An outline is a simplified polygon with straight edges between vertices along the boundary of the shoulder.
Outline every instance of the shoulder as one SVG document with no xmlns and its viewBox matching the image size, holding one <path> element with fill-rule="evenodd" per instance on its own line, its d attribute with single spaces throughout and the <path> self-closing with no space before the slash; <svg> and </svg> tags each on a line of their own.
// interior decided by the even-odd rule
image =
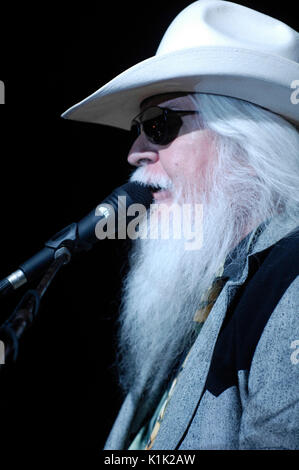
<svg viewBox="0 0 299 470">
<path fill-rule="evenodd" d="M 282 278 L 286 275 L 288 279 L 294 279 L 299 273 L 299 227 L 297 230 L 281 239 L 271 246 L 263 250 L 249 256 L 249 278 L 251 279 L 254 275 L 261 276 L 266 279 L 269 275 L 273 280 L 275 275 Z"/>
<path fill-rule="evenodd" d="M 217 396 L 230 386 L 238 382 L 238 371 L 243 370 L 250 371 L 262 364 L 266 364 L 272 354 L 269 364 L 280 360 L 283 349 L 285 361 L 289 361 L 291 352 L 290 347 L 292 341 L 299 340 L 298 324 L 299 298 L 298 294 L 299 280 L 298 272 L 299 238 L 291 236 L 281 240 L 271 247 L 250 257 L 248 279 L 240 288 L 227 310 L 226 317 L 216 342 L 211 362 L 207 383 L 207 387 L 213 394 Z"/>
<path fill-rule="evenodd" d="M 283 334 L 283 325 L 286 337 L 288 337 L 291 329 L 294 328 L 294 323 L 298 322 L 298 308 L 299 298 L 298 294 L 299 274 L 299 234 L 296 232 L 280 240 L 275 244 L 267 249 L 250 257 L 249 264 L 249 278 L 245 285 L 234 315 L 236 324 L 243 344 L 247 344 L 251 357 L 244 352 L 244 348 L 240 346 L 243 351 L 242 357 L 247 356 L 247 366 L 251 364 L 252 357 L 258 344 L 267 336 L 272 343 Z"/>
<path fill-rule="evenodd" d="M 299 342 L 299 276 L 297 276 L 291 283 L 285 291 L 270 316 L 264 328 L 261 336 L 258 342 L 253 359 L 253 366 L 264 364 L 264 369 L 280 369 L 285 372 L 288 368 L 293 369 L 292 356 L 294 349 Z"/>
</svg>

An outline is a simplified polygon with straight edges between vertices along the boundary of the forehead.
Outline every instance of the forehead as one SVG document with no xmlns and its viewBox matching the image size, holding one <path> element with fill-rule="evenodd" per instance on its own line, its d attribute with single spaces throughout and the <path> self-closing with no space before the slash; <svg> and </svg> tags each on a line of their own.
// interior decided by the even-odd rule
<svg viewBox="0 0 299 470">
<path fill-rule="evenodd" d="M 156 95 L 150 97 L 143 100 L 140 106 L 140 110 L 143 111 L 149 107 L 161 105 L 165 106 L 165 105 L 177 108 L 177 109 L 181 108 L 182 110 L 187 104 L 191 110 L 190 106 L 192 102 L 190 98 L 190 94 L 185 92 L 179 92 L 177 93 L 168 93 Z"/>
</svg>

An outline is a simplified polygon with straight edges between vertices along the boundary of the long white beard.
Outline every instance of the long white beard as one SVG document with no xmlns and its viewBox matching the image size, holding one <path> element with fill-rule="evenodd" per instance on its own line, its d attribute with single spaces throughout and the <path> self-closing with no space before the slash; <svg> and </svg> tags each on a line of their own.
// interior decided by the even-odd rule
<svg viewBox="0 0 299 470">
<path fill-rule="evenodd" d="M 196 324 L 193 319 L 203 296 L 212 283 L 221 265 L 232 248 L 236 246 L 242 237 L 246 224 L 244 220 L 240 220 L 240 211 L 237 205 L 232 205 L 230 195 L 225 196 L 225 191 L 214 185 L 207 198 L 203 196 L 201 191 L 184 188 L 175 202 L 182 202 L 182 192 L 184 202 L 203 203 L 203 244 L 199 250 L 186 250 L 185 239 L 138 239 L 134 241 L 130 256 L 130 270 L 123 284 L 123 298 L 119 321 L 119 366 L 120 382 L 125 392 L 130 390 L 138 394 L 142 389 L 145 397 L 154 400 L 162 390 L 178 362 L 191 346 L 195 338 Z M 147 182 L 145 174 L 140 168 L 135 174 L 134 179 Z M 240 258 L 245 253 L 239 253 Z M 201 193 L 200 199 L 197 193 Z"/>
</svg>

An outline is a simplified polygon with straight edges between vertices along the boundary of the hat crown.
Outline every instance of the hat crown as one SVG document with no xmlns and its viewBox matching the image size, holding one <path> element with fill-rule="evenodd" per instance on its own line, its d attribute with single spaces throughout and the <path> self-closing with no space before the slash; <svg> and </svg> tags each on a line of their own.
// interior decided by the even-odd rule
<svg viewBox="0 0 299 470">
<path fill-rule="evenodd" d="M 299 33 L 281 21 L 241 5 L 222 0 L 199 0 L 190 5 L 177 15 L 166 31 L 156 52 L 157 56 L 184 49 L 212 46 L 235 47 L 256 50 L 264 53 L 275 54 L 299 63 Z"/>
</svg>

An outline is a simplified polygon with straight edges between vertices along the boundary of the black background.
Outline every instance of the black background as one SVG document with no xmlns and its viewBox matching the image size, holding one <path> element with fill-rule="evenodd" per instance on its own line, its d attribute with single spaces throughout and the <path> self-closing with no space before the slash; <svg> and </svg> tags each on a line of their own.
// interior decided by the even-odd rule
<svg viewBox="0 0 299 470">
<path fill-rule="evenodd" d="M 131 143 L 127 132 L 103 126 L 67 121 L 60 118 L 62 112 L 88 95 L 130 66 L 155 54 L 163 33 L 171 21 L 190 1 L 153 1 L 149 2 L 48 3 L 1 6 L 1 80 L 5 82 L 6 104 L 0 107 L 1 127 L 1 213 L 0 278 L 4 277 L 43 246 L 44 242 L 60 229 L 85 215 L 116 187 L 126 182 L 130 169 L 125 159 Z M 43 300 L 38 318 L 22 339 L 17 363 L 3 367 L 0 373 L 1 444 L 48 449 L 51 453 L 62 448 L 101 449 L 121 404 L 121 399 L 113 367 L 115 347 L 115 322 L 118 313 L 121 278 L 126 268 L 126 243 L 118 240 L 104 240 L 90 252 L 77 257 L 60 272 Z M 238 2 L 280 19 L 299 31 L 295 2 L 275 3 L 255 0 Z M 10 314 L 25 289 L 21 289 L 12 297 L 1 300 L 0 318 L 1 322 Z"/>
</svg>

